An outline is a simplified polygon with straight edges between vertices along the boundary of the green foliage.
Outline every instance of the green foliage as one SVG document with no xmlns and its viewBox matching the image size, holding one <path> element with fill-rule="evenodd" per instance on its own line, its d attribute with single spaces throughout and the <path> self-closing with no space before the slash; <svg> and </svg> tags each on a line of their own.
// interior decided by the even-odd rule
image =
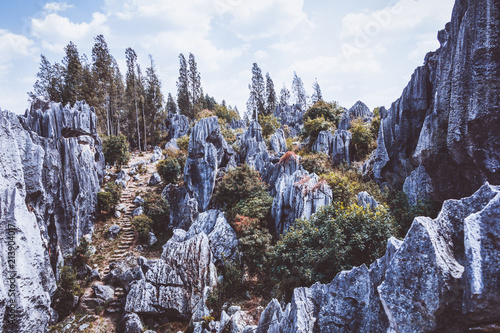
<svg viewBox="0 0 500 333">
<path fill-rule="evenodd" d="M 156 167 L 158 173 L 166 184 L 177 183 L 181 178 L 183 173 L 183 169 L 179 162 L 179 158 L 174 154 L 168 154 L 165 159 L 159 162 Z"/>
<path fill-rule="evenodd" d="M 103 152 L 106 162 L 110 165 L 115 165 L 115 163 L 120 170 L 122 165 L 126 165 L 130 159 L 129 146 L 126 137 L 122 135 L 118 135 L 116 136 L 112 135 L 104 137 L 103 144 Z"/>
<path fill-rule="evenodd" d="M 241 215 L 237 215 L 233 224 L 233 226 L 237 234 L 242 252 L 242 260 L 248 269 L 250 274 L 262 277 L 265 273 L 265 269 L 268 262 L 268 253 L 271 247 L 272 237 L 266 227 L 261 224 L 257 218 L 250 218 Z"/>
<path fill-rule="evenodd" d="M 176 142 L 178 147 L 183 151 L 186 152 L 188 151 L 189 143 L 189 139 L 190 139 L 189 135 L 185 135 L 179 138 L 178 138 Z"/>
<path fill-rule="evenodd" d="M 224 120 L 225 123 L 229 124 L 231 121 L 239 119 L 239 114 L 235 111 L 225 106 L 224 106 L 217 104 L 216 106 L 215 104 L 214 112 L 216 116 L 220 119 Z"/>
<path fill-rule="evenodd" d="M 318 175 L 325 174 L 333 171 L 333 165 L 329 156 L 320 152 L 319 154 L 314 154 L 302 156 L 301 165 L 310 173 L 314 173 Z"/>
<path fill-rule="evenodd" d="M 235 142 L 237 138 L 235 132 L 227 126 L 225 120 L 222 118 L 218 118 L 218 122 L 220 127 L 221 132 L 224 138 L 229 145 L 231 145 Z"/>
<path fill-rule="evenodd" d="M 170 218 L 170 209 L 168 201 L 160 194 L 155 192 L 150 192 L 144 196 L 144 202 L 143 206 L 146 217 L 147 215 L 152 221 L 152 228 L 156 234 L 161 233 L 166 231 Z"/>
<path fill-rule="evenodd" d="M 296 224 L 290 228 L 286 234 L 282 236 L 270 254 L 271 268 L 271 273 L 281 292 L 289 299 L 294 288 L 301 286 L 308 286 L 317 281 L 327 283 L 340 271 L 365 263 L 369 263 L 383 255 L 387 240 L 394 232 L 394 222 L 392 217 L 382 205 L 373 211 L 355 205 L 345 206 L 341 203 L 334 203 L 321 209 L 308 220 L 297 220 Z"/>
<path fill-rule="evenodd" d="M 381 117 L 380 113 L 379 108 L 375 108 L 374 111 L 374 118 L 373 118 L 370 126 L 370 130 L 374 139 L 376 139 L 378 135 L 381 122 Z"/>
<path fill-rule="evenodd" d="M 104 191 L 98 192 L 97 197 L 98 207 L 99 211 L 104 211 L 109 212 L 113 211 L 115 207 L 118 203 L 120 199 L 122 192 L 121 188 L 113 181 L 111 181 L 106 184 Z"/>
<path fill-rule="evenodd" d="M 388 199 L 389 208 L 394 218 L 398 225 L 398 236 L 403 239 L 411 226 L 415 217 L 422 216 L 427 216 L 433 218 L 435 218 L 440 210 L 441 204 L 433 202 L 428 199 L 420 201 L 418 201 L 414 206 L 409 203 L 407 195 L 402 191 L 394 191 L 389 194 Z"/>
<path fill-rule="evenodd" d="M 149 232 L 151 232 L 152 228 L 153 222 L 148 216 L 144 215 L 141 215 L 134 217 L 131 222 L 133 226 L 138 234 L 139 238 L 139 242 L 145 244 L 148 242 L 149 236 Z"/>
<path fill-rule="evenodd" d="M 346 205 L 350 204 L 353 200 L 355 195 L 354 189 L 351 183 L 348 178 L 341 173 L 337 171 L 338 172 L 331 172 L 321 177 L 325 180 L 332 190 L 332 201 L 335 202 L 342 203 Z"/>
<path fill-rule="evenodd" d="M 78 246 L 75 248 L 74 255 L 73 263 L 76 268 L 81 267 L 88 263 L 90 259 L 90 243 L 83 237 L 82 237 Z"/>
<path fill-rule="evenodd" d="M 264 138 L 267 138 L 271 136 L 280 126 L 280 124 L 275 116 L 271 114 L 267 115 L 259 114 L 258 119 L 259 124 L 262 128 L 262 134 Z"/>
<path fill-rule="evenodd" d="M 228 172 L 224 176 L 217 184 L 212 197 L 213 202 L 227 213 L 228 220 L 231 221 L 238 214 L 247 216 L 251 218 L 258 218 L 262 222 L 269 213 L 272 203 L 272 199 L 267 192 L 267 186 L 260 178 L 259 173 L 246 164 Z"/>
<path fill-rule="evenodd" d="M 337 127 L 340 120 L 343 109 L 335 102 L 328 103 L 321 100 L 310 107 L 304 114 L 304 129 L 302 134 L 303 138 L 310 137 L 310 144 L 312 145 L 316 140 L 319 132 L 326 130 L 332 130 Z"/>
<path fill-rule="evenodd" d="M 310 145 L 314 144 L 320 132 L 328 130 L 333 130 L 333 122 L 326 120 L 322 115 L 318 117 L 313 119 L 304 119 L 304 126 L 303 131 L 301 134 L 304 139 L 308 137 L 310 138 Z"/>
<path fill-rule="evenodd" d="M 369 125 L 365 124 L 362 119 L 358 118 L 351 122 L 351 129 L 349 129 L 352 135 L 352 142 L 354 154 L 354 158 L 357 160 L 362 160 L 374 149 L 374 145 L 372 143 L 372 133 Z"/>
<path fill-rule="evenodd" d="M 292 151 L 294 147 L 293 146 L 293 139 L 291 137 L 287 137 L 289 138 L 286 138 L 286 141 L 287 151 Z"/>
<path fill-rule="evenodd" d="M 76 272 L 74 268 L 67 266 L 63 266 L 60 271 L 60 275 L 58 285 L 56 291 L 54 295 L 54 299 L 53 308 L 56 310 L 60 317 L 60 319 L 64 318 L 70 314 L 73 308 L 73 302 L 74 296 L 81 292 L 76 279 Z"/>
<path fill-rule="evenodd" d="M 223 271 L 223 283 L 213 289 L 211 293 L 209 294 L 205 303 L 209 309 L 218 311 L 226 301 L 233 299 L 238 299 L 242 296 L 243 290 L 243 271 L 241 263 L 239 260 L 230 261 L 224 260 Z"/>
</svg>

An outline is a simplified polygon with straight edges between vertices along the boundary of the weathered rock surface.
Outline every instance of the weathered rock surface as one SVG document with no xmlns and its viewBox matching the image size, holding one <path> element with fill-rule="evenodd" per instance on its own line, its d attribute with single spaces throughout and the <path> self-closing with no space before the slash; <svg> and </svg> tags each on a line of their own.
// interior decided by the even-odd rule
<svg viewBox="0 0 500 333">
<path fill-rule="evenodd" d="M 350 166 L 350 145 L 352 137 L 351 133 L 346 130 L 342 130 L 338 129 L 333 135 L 330 131 L 324 131 L 320 132 L 316 141 L 312 146 L 312 150 L 318 152 L 323 153 L 329 155 L 332 159 L 332 164 L 339 164 L 343 162 L 347 162 Z"/>
<path fill-rule="evenodd" d="M 122 319 L 120 323 L 120 327 L 119 332 L 124 333 L 142 333 L 144 330 L 144 328 L 140 318 L 137 314 L 133 313 L 126 313 Z"/>
<path fill-rule="evenodd" d="M 198 202 L 198 207 L 201 212 L 205 211 L 208 207 L 215 184 L 215 179 L 219 170 L 228 167 L 235 167 L 235 152 L 226 142 L 220 131 L 217 117 L 211 117 L 202 119 L 196 123 L 191 133 L 188 151 L 188 155 L 184 171 L 184 180 L 189 191 Z"/>
<path fill-rule="evenodd" d="M 150 186 L 154 186 L 159 184 L 160 182 L 161 184 L 161 179 L 160 175 L 156 172 L 152 174 L 148 182 L 149 187 Z"/>
<path fill-rule="evenodd" d="M 216 210 L 209 210 L 199 214 L 198 218 L 190 227 L 187 233 L 186 237 L 191 238 L 200 233 L 205 233 L 208 237 L 215 264 L 222 265 L 224 260 L 230 260 L 234 259 L 238 249 L 238 242 L 236 234 L 226 219 L 223 212 Z"/>
<path fill-rule="evenodd" d="M 441 46 L 437 51 L 427 54 L 424 65 L 416 69 L 402 95 L 390 108 L 381 123 L 374 174 L 377 179 L 388 182 L 393 188 L 401 189 L 406 178 L 412 174 L 419 166 L 423 166 L 428 176 L 427 183 L 432 189 L 430 194 L 434 200 L 442 200 L 470 195 L 487 180 L 493 183 L 500 183 L 500 100 L 500 2 L 491 0 L 477 1 L 456 0 L 451 21 L 437 36 Z"/>
<path fill-rule="evenodd" d="M 110 286 L 97 284 L 93 284 L 92 288 L 96 297 L 101 299 L 105 301 L 111 301 L 114 297 L 114 289 Z"/>
<path fill-rule="evenodd" d="M 250 166 L 254 167 L 256 171 L 262 172 L 265 168 L 269 160 L 269 156 L 266 145 L 264 139 L 262 135 L 262 129 L 257 121 L 252 121 L 249 126 L 243 137 L 242 137 L 240 150 L 239 155 L 239 161 L 241 164 L 245 163 Z"/>
<path fill-rule="evenodd" d="M 273 151 L 279 154 L 280 153 L 285 153 L 287 150 L 287 146 L 285 138 L 285 134 L 283 130 L 282 129 L 278 129 L 271 137 L 270 142 L 270 146 Z"/>
<path fill-rule="evenodd" d="M 372 263 L 369 268 L 364 265 L 339 273 L 328 285 L 317 283 L 311 287 L 295 289 L 291 303 L 283 310 L 275 299 L 270 303 L 261 316 L 257 332 L 459 332 L 465 332 L 472 328 L 500 322 L 500 290 L 497 285 L 500 274 L 500 187 L 485 184 L 473 196 L 459 200 L 449 200 L 444 203 L 441 213 L 435 220 L 425 217 L 417 217 L 402 243 L 394 238 L 389 239 L 385 256 Z"/>
<path fill-rule="evenodd" d="M 285 106 L 281 105 L 277 105 L 274 114 L 281 122 L 282 126 L 286 125 L 290 132 L 290 137 L 294 137 L 298 136 L 303 127 L 303 115 L 305 111 L 301 109 L 300 105 L 293 104 L 295 105 L 287 105 Z"/>
<path fill-rule="evenodd" d="M 71 253 L 83 235 L 92 233 L 97 201 L 96 195 L 100 188 L 100 182 L 104 175 L 104 158 L 101 151 L 101 143 L 96 131 L 96 118 L 92 108 L 84 103 L 77 102 L 73 108 L 63 107 L 59 104 L 37 101 L 23 117 L 9 112 L 0 111 L 0 191 L 0 212 L 2 243 L 7 245 L 10 225 L 15 238 L 15 267 L 8 267 L 8 253 L 7 249 L 0 254 L 3 270 L 0 280 L 0 313 L 4 319 L 0 325 L 0 331 L 11 332 L 34 332 L 45 331 L 53 313 L 49 306 L 56 286 L 57 263 L 63 262 L 63 254 Z M 15 287 L 16 321 L 11 326 L 6 319 L 7 303 L 11 298 L 6 296 L 12 283 Z M 16 270 L 16 279 L 9 280 L 8 270 Z"/>
<path fill-rule="evenodd" d="M 378 205 L 378 203 L 368 192 L 364 191 L 359 193 L 358 193 L 357 197 L 358 203 L 358 205 L 363 207 L 365 208 L 370 207 L 370 209 L 375 210 L 375 209 Z"/>
<path fill-rule="evenodd" d="M 170 141 L 173 139 L 176 139 L 188 134 L 189 128 L 189 120 L 186 116 L 178 114 L 173 114 L 166 120 L 166 124 L 168 131 L 168 135 L 167 140 Z"/>
<path fill-rule="evenodd" d="M 163 157 L 163 153 L 161 148 L 155 145 L 152 157 L 150 159 L 150 163 L 153 163 L 158 161 L 162 159 Z"/>
<path fill-rule="evenodd" d="M 123 188 L 125 188 L 127 187 L 127 183 L 130 179 L 130 176 L 123 170 L 121 170 L 118 174 L 115 180 L 115 183 Z"/>
<path fill-rule="evenodd" d="M 326 182 L 320 181 L 316 174 L 310 174 L 305 170 L 301 168 L 297 168 L 298 158 L 292 155 L 291 157 L 280 162 L 276 169 L 278 178 L 273 183 L 273 173 L 270 173 L 266 178 L 272 186 L 271 192 L 274 197 L 271 213 L 275 223 L 275 232 L 280 234 L 294 223 L 297 218 L 309 218 L 319 207 L 330 204 L 332 197 L 332 192 Z M 290 169 L 284 165 L 289 163 L 293 164 Z M 295 170 L 292 174 L 288 172 Z"/>
<path fill-rule="evenodd" d="M 162 196 L 169 202 L 170 208 L 170 221 L 169 228 L 179 228 L 187 231 L 191 225 L 197 218 L 199 213 L 198 208 L 198 202 L 189 192 L 186 186 L 180 186 L 173 184 L 168 184 L 162 192 Z"/>
<path fill-rule="evenodd" d="M 342 117 L 338 127 L 338 129 L 348 131 L 351 127 L 351 121 L 356 120 L 354 119 L 361 118 L 365 122 L 371 122 L 374 116 L 374 115 L 366 105 L 362 101 L 357 101 L 350 109 L 345 111 L 342 115 Z"/>
</svg>

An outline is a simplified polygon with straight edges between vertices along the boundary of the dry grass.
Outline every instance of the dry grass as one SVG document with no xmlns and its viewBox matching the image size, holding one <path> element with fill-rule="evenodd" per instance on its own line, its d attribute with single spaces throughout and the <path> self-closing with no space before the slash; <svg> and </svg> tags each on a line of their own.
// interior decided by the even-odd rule
<svg viewBox="0 0 500 333">
<path fill-rule="evenodd" d="M 297 159 L 298 158 L 296 153 L 292 151 L 288 151 L 280 158 L 279 163 L 280 164 L 287 164 L 293 157 L 293 159 Z"/>
</svg>

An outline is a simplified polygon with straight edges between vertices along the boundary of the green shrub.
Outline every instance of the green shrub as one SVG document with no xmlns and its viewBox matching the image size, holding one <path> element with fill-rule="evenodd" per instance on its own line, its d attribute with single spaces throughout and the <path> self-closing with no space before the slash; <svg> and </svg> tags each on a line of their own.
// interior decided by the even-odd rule
<svg viewBox="0 0 500 333">
<path fill-rule="evenodd" d="M 76 272 L 74 268 L 67 266 L 61 267 L 59 280 L 56 291 L 54 295 L 53 308 L 56 310 L 60 317 L 62 319 L 69 315 L 73 309 L 73 304 L 74 296 L 79 294 L 81 291 L 78 285 L 76 278 Z"/>
<path fill-rule="evenodd" d="M 232 221 L 237 214 L 244 215 L 253 218 L 258 218 L 262 222 L 269 214 L 272 203 L 272 199 L 267 192 L 267 185 L 261 179 L 259 173 L 252 168 L 245 164 L 226 173 L 223 177 L 216 185 L 212 198 L 214 204 L 223 209 L 226 213 L 228 220 Z"/>
<path fill-rule="evenodd" d="M 222 119 L 225 123 L 229 124 L 230 122 L 234 120 L 238 120 L 240 118 L 238 113 L 235 111 L 225 106 L 217 104 L 214 111 L 215 115 L 220 119 Z"/>
<path fill-rule="evenodd" d="M 114 181 L 111 181 L 106 184 L 104 191 L 97 192 L 97 197 L 98 207 L 99 211 L 112 212 L 119 201 L 121 197 L 122 192 L 121 187 L 117 185 Z"/>
<path fill-rule="evenodd" d="M 90 243 L 83 237 L 82 237 L 79 244 L 75 249 L 73 262 L 74 266 L 78 268 L 83 266 L 89 262 L 90 258 Z"/>
<path fill-rule="evenodd" d="M 300 164 L 310 173 L 314 173 L 318 175 L 325 174 L 333 171 L 333 165 L 329 156 L 325 154 L 322 153 L 318 154 L 308 154 L 302 157 Z"/>
<path fill-rule="evenodd" d="M 156 234 L 161 233 L 166 231 L 169 223 L 170 217 L 170 210 L 168 201 L 160 194 L 155 192 L 150 192 L 144 196 L 144 202 L 143 206 L 146 217 L 147 215 L 152 221 L 152 227 L 155 233 Z"/>
<path fill-rule="evenodd" d="M 368 264 L 383 255 L 386 247 L 386 241 L 395 231 L 393 218 L 381 204 L 375 212 L 355 205 L 345 206 L 341 203 L 335 203 L 328 206 L 323 207 L 308 220 L 297 220 L 296 224 L 288 229 L 287 233 L 282 236 L 270 254 L 270 260 L 271 274 L 281 293 L 289 300 L 293 289 L 300 286 L 308 286 L 318 281 L 324 283 L 331 281 L 341 270 L 349 269 L 354 266 L 358 266 L 364 263 Z"/>
<path fill-rule="evenodd" d="M 381 118 L 379 110 L 379 108 L 375 108 L 374 111 L 374 118 L 373 118 L 370 126 L 370 130 L 374 139 L 376 140 L 378 136 L 380 126 L 381 122 Z"/>
<path fill-rule="evenodd" d="M 121 166 L 126 165 L 130 159 L 129 149 L 129 145 L 125 136 L 123 135 L 119 135 L 117 136 L 110 136 L 104 137 L 103 144 L 103 152 L 106 162 L 110 165 L 117 165 L 118 169 L 121 169 Z"/>
<path fill-rule="evenodd" d="M 139 242 L 145 244 L 148 242 L 149 238 L 149 233 L 151 232 L 152 228 L 153 222 L 150 218 L 145 215 L 141 215 L 134 217 L 132 220 L 132 224 L 138 234 L 139 238 Z"/>
<path fill-rule="evenodd" d="M 335 202 L 342 203 L 345 205 L 349 205 L 353 200 L 356 194 L 351 183 L 348 178 L 341 173 L 337 171 L 338 172 L 332 172 L 328 174 L 321 176 L 327 183 L 330 187 L 332 191 L 332 201 Z"/>
<path fill-rule="evenodd" d="M 291 137 L 287 137 L 289 138 L 286 138 L 286 141 L 287 151 L 293 151 L 294 148 L 293 143 L 293 139 Z"/>
<path fill-rule="evenodd" d="M 171 155 L 167 155 L 167 157 L 159 162 L 156 167 L 158 173 L 166 184 L 170 184 L 178 182 L 181 178 L 183 171 L 181 166 L 177 157 Z"/>
<path fill-rule="evenodd" d="M 277 118 L 273 115 L 272 114 L 266 115 L 259 114 L 258 119 L 259 124 L 262 128 L 262 134 L 264 138 L 268 138 L 280 127 L 280 123 L 279 123 Z"/>
<path fill-rule="evenodd" d="M 332 122 L 328 121 L 322 116 L 312 119 L 304 119 L 304 127 L 301 135 L 304 140 L 309 137 L 309 146 L 312 146 L 317 139 L 318 136 L 321 131 L 332 130 L 334 129 Z"/>
<path fill-rule="evenodd" d="M 365 124 L 362 119 L 358 118 L 351 122 L 351 129 L 349 129 L 352 135 L 352 142 L 354 157 L 354 159 L 360 161 L 367 157 L 367 156 L 375 147 L 375 143 L 372 143 L 373 137 L 369 125 Z"/>
<path fill-rule="evenodd" d="M 407 195 L 402 191 L 392 191 L 388 197 L 388 205 L 393 216 L 398 225 L 398 236 L 403 239 L 411 226 L 415 217 L 422 216 L 427 216 L 432 218 L 436 217 L 440 210 L 441 204 L 437 202 L 433 202 L 428 199 L 418 201 L 414 206 L 409 203 Z"/>
<path fill-rule="evenodd" d="M 188 151 L 189 143 L 190 136 L 189 135 L 185 135 L 176 139 L 177 146 L 183 151 L 186 152 Z"/>
<path fill-rule="evenodd" d="M 344 109 L 335 102 L 328 103 L 323 101 L 318 101 L 307 110 L 304 115 L 304 128 L 301 134 L 303 139 L 310 138 L 310 147 L 315 142 L 319 133 L 326 130 L 333 130 L 337 127 Z"/>
</svg>

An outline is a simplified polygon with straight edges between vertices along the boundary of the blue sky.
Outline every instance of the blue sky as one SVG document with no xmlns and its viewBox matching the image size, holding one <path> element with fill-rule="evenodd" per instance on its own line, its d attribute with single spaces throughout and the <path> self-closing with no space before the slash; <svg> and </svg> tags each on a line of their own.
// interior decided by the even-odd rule
<svg viewBox="0 0 500 333">
<path fill-rule="evenodd" d="M 284 83 L 290 89 L 294 70 L 302 78 L 307 92 L 311 95 L 313 81 L 317 78 L 326 100 L 335 100 L 345 107 L 350 107 L 358 100 L 362 100 L 371 108 L 383 105 L 388 106 L 399 97 L 415 68 L 423 63 L 425 54 L 439 47 L 436 35 L 450 19 L 454 0 L 370 0 L 348 1 L 300 0 L 97 0 L 57 2 L 36 0 L 2 2 L 0 9 L 0 108 L 22 114 L 28 106 L 27 95 L 36 79 L 41 53 L 53 63 L 61 61 L 64 55 L 63 47 L 73 40 L 81 53 L 90 57 L 94 36 L 103 34 L 123 73 L 125 72 L 125 48 L 135 48 L 144 69 L 148 64 L 148 54 L 152 54 L 163 85 L 165 95 L 169 92 L 175 94 L 178 74 L 178 54 L 193 52 L 197 60 L 205 92 L 244 111 L 248 97 L 252 63 L 256 61 L 264 73 L 269 72 L 278 93 Z"/>
</svg>

